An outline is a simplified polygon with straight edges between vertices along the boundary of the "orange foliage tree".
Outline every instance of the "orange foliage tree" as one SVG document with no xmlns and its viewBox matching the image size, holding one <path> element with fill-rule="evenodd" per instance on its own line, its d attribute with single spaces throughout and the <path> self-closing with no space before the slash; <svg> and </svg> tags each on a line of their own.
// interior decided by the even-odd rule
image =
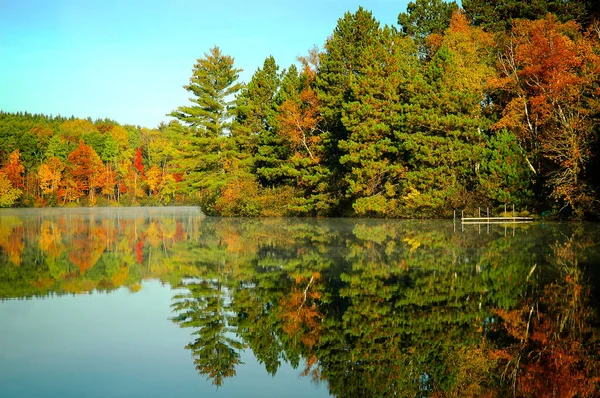
<svg viewBox="0 0 600 398">
<path fill-rule="evenodd" d="M 277 115 L 277 120 L 279 128 L 279 133 L 287 139 L 291 145 L 294 152 L 294 157 L 309 157 L 313 162 L 318 162 L 320 154 L 317 146 L 321 139 L 318 128 L 321 117 L 319 111 L 319 104 L 316 92 L 312 87 L 316 78 L 316 70 L 318 66 L 318 54 L 316 50 L 312 50 L 308 57 L 300 57 L 303 67 L 303 86 L 297 98 L 290 98 L 286 100 L 280 105 Z"/>
<path fill-rule="evenodd" d="M 600 388 L 599 343 L 592 336 L 592 327 L 594 315 L 589 304 L 590 289 L 585 280 L 580 261 L 585 250 L 595 243 L 573 236 L 567 242 L 554 244 L 551 258 L 559 272 L 559 276 L 556 281 L 547 285 L 538 297 L 532 297 L 519 308 L 508 310 L 499 309 L 494 311 L 502 320 L 502 329 L 513 343 L 507 348 L 494 351 L 490 356 L 498 360 L 505 379 L 510 380 L 514 396 L 557 397 L 596 397 Z"/>
<path fill-rule="evenodd" d="M 2 170 L 10 181 L 13 187 L 20 189 L 24 187 L 23 175 L 25 171 L 25 168 L 20 159 L 21 154 L 19 150 L 17 149 L 10 154 L 6 163 L 2 168 Z"/>
<path fill-rule="evenodd" d="M 591 35 L 583 34 L 575 22 L 559 23 L 555 17 L 549 14 L 545 19 L 534 21 L 521 20 L 514 23 L 513 29 L 504 44 L 504 49 L 499 58 L 498 68 L 501 76 L 494 82 L 495 86 L 506 93 L 510 99 L 504 109 L 496 128 L 508 128 L 516 134 L 522 147 L 531 159 L 529 166 L 535 172 L 547 178 L 546 184 L 552 191 L 552 196 L 562 207 L 570 207 L 576 216 L 581 214 L 592 202 L 591 192 L 586 182 L 586 167 L 592 154 L 591 150 L 595 139 L 595 126 L 594 115 L 600 110 L 599 93 L 596 87 L 600 73 L 600 58 L 597 52 L 597 44 Z"/>
<path fill-rule="evenodd" d="M 61 183 L 62 179 L 62 174 L 65 167 L 59 158 L 55 157 L 50 157 L 46 162 L 42 164 L 38 170 L 38 174 L 39 184 L 40 188 L 44 194 L 51 194 L 57 192 Z"/>
<path fill-rule="evenodd" d="M 87 193 L 91 201 L 95 201 L 95 190 L 99 185 L 99 181 L 103 168 L 103 164 L 100 158 L 94 149 L 87 145 L 81 140 L 79 146 L 68 156 L 67 161 L 69 166 L 67 171 L 69 179 L 74 183 L 79 197 Z"/>
</svg>

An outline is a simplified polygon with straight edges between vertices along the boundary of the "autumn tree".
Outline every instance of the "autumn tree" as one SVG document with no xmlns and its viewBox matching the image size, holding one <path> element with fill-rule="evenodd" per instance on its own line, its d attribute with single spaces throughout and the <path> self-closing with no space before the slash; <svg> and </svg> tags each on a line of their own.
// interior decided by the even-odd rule
<svg viewBox="0 0 600 398">
<path fill-rule="evenodd" d="M 580 218 L 585 210 L 589 210 L 593 200 L 593 194 L 588 182 L 586 170 L 592 156 L 596 127 L 595 116 L 599 109 L 596 86 L 600 72 L 600 60 L 596 51 L 597 41 L 590 36 L 583 34 L 575 22 L 559 23 L 555 16 L 549 15 L 544 19 L 533 21 L 517 21 L 503 44 L 504 50 L 499 58 L 498 65 L 500 77 L 494 84 L 499 90 L 507 94 L 508 99 L 496 128 L 507 128 L 515 134 L 532 171 L 538 175 L 538 181 L 546 187 L 559 210 L 567 209 Z"/>
<path fill-rule="evenodd" d="M 80 197 L 87 194 L 91 202 L 94 203 L 95 199 L 96 188 L 100 185 L 99 180 L 100 173 L 102 173 L 103 165 L 99 155 L 90 147 L 81 140 L 79 145 L 67 158 L 68 163 L 66 184 L 68 189 L 76 189 L 75 194 Z"/>
<path fill-rule="evenodd" d="M 13 187 L 20 189 L 24 187 L 24 183 L 23 176 L 25 172 L 25 167 L 21 161 L 21 152 L 17 149 L 10 153 L 7 162 L 3 165 L 1 170 L 6 176 L 11 183 Z"/>
<path fill-rule="evenodd" d="M 331 169 L 327 166 L 327 162 L 323 140 L 321 105 L 315 87 L 321 54 L 316 49 L 312 49 L 307 56 L 299 58 L 302 68 L 297 80 L 290 74 L 294 71 L 291 67 L 287 77 L 292 84 L 282 87 L 281 99 L 285 98 L 278 108 L 277 119 L 279 128 L 278 134 L 285 143 L 289 154 L 287 160 L 281 167 L 280 172 L 287 177 L 287 184 L 291 184 L 297 192 L 289 208 L 293 212 L 301 214 L 326 214 L 331 211 L 334 200 L 329 189 L 329 183 L 331 176 Z"/>
<path fill-rule="evenodd" d="M 59 158 L 55 157 L 50 157 L 47 161 L 42 164 L 38 170 L 38 176 L 40 183 L 40 188 L 44 194 L 52 194 L 57 192 L 59 188 L 62 178 L 63 173 L 65 166 Z"/>
<path fill-rule="evenodd" d="M 10 207 L 19 199 L 22 194 L 22 190 L 14 187 L 5 172 L 0 171 L 0 207 Z"/>
</svg>

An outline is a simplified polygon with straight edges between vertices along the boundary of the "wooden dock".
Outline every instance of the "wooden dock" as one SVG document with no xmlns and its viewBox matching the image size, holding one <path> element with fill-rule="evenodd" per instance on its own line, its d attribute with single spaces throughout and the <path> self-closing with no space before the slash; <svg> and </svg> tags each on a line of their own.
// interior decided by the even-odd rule
<svg viewBox="0 0 600 398">
<path fill-rule="evenodd" d="M 461 224 L 504 224 L 529 223 L 534 221 L 533 217 L 523 216 L 515 216 L 515 209 L 513 204 L 512 212 L 512 216 L 507 216 L 508 213 L 505 205 L 505 211 L 503 214 L 506 216 L 498 217 L 490 217 L 489 207 L 485 209 L 486 216 L 482 217 L 481 214 L 481 206 L 478 211 L 478 217 L 464 217 L 464 210 L 461 211 L 460 217 Z M 456 210 L 454 210 L 454 219 L 456 222 L 457 218 Z"/>
<path fill-rule="evenodd" d="M 533 217 L 465 217 L 460 219 L 463 224 L 488 224 L 519 223 L 529 223 L 533 221 Z"/>
</svg>

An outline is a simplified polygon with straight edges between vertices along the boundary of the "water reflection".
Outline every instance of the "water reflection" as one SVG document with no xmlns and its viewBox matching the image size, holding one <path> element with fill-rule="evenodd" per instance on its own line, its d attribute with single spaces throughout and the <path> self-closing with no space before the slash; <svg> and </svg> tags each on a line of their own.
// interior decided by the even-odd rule
<svg viewBox="0 0 600 398">
<path fill-rule="evenodd" d="M 590 288 L 590 278 L 597 278 L 599 231 L 595 225 L 522 224 L 506 232 L 504 226 L 492 226 L 481 233 L 476 225 L 456 231 L 451 222 L 378 221 L 368 220 L 224 219 L 204 218 L 192 212 L 133 217 L 73 214 L 48 217 L 0 216 L 0 299 L 111 290 L 124 286 L 137 291 L 143 279 L 157 279 L 186 291 L 173 297 L 171 321 L 192 332 L 189 348 L 197 371 L 219 387 L 242 365 L 240 352 L 247 347 L 270 374 L 275 375 L 283 362 L 301 368 L 302 374 L 319 383 L 326 383 L 332 395 L 340 397 L 380 396 L 483 397 L 524 396 L 549 397 L 598 396 L 599 381 L 598 307 Z"/>
</svg>

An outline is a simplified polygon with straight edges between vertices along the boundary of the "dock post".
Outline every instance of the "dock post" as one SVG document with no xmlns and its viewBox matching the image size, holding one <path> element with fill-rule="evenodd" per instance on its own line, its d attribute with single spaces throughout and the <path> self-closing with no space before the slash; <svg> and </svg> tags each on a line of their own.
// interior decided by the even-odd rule
<svg viewBox="0 0 600 398">
<path fill-rule="evenodd" d="M 513 219 L 515 216 L 514 212 L 515 214 L 514 203 L 512 206 L 512 215 Z"/>
<path fill-rule="evenodd" d="M 464 210 L 465 209 L 461 210 L 461 220 L 464 219 Z"/>
<path fill-rule="evenodd" d="M 504 214 L 505 212 L 504 217 L 508 216 L 505 214 L 507 213 L 506 204 L 505 202 L 504 207 Z"/>
<path fill-rule="evenodd" d="M 453 213 L 453 219 L 455 222 L 456 218 L 456 211 L 454 208 Z"/>
<path fill-rule="evenodd" d="M 487 207 L 486 209 L 487 215 L 488 220 L 489 218 L 489 207 Z"/>
<path fill-rule="evenodd" d="M 478 210 L 479 213 L 478 214 L 479 219 L 481 216 L 481 207 L 479 207 Z"/>
</svg>

